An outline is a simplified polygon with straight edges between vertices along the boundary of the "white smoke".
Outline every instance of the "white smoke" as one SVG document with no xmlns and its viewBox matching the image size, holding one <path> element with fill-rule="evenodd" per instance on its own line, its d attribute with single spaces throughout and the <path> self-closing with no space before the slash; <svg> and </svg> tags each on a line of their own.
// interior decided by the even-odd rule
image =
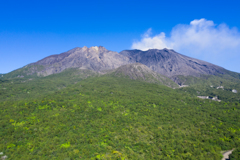
<svg viewBox="0 0 240 160">
<path fill-rule="evenodd" d="M 183 24 L 177 25 L 173 28 L 169 37 L 166 37 L 164 31 L 157 35 L 153 36 L 152 37 L 151 28 L 143 35 L 141 40 L 133 43 L 131 48 L 134 49 L 146 50 L 151 49 L 161 49 L 166 48 L 173 49 L 178 52 L 186 55 L 205 60 L 209 62 L 224 66 L 224 64 L 227 65 L 226 61 L 234 61 L 240 64 L 235 58 L 240 58 L 240 32 L 235 28 L 230 28 L 225 24 L 221 24 L 217 25 L 212 21 L 204 19 L 198 19 L 191 21 L 189 25 Z"/>
<path fill-rule="evenodd" d="M 158 35 L 151 37 L 149 36 L 152 34 L 151 31 L 152 29 L 150 28 L 142 37 L 141 41 L 139 42 L 134 42 L 132 46 L 132 49 L 136 49 L 145 50 L 143 51 L 150 49 L 157 49 L 170 48 L 167 45 L 167 43 L 165 38 L 165 34 L 166 33 L 162 32 Z"/>
</svg>

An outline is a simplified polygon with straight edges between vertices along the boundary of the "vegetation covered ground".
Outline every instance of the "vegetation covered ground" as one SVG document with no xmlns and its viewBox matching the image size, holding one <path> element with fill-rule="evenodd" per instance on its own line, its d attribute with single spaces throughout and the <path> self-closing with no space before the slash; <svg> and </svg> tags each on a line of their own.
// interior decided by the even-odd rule
<svg viewBox="0 0 240 160">
<path fill-rule="evenodd" d="M 200 77 L 187 76 L 189 77 L 179 76 L 179 77 L 183 83 L 189 85 L 189 87 L 185 87 L 180 89 L 181 90 L 185 92 L 185 91 L 196 97 L 197 96 L 209 96 L 213 97 L 217 96 L 217 98 L 226 102 L 236 102 L 240 103 L 240 80 L 237 78 L 232 77 L 228 75 L 215 76 L 213 75 L 204 75 Z M 232 91 L 233 89 L 237 90 L 237 93 L 233 93 Z M 218 88 L 219 86 L 223 86 L 223 88 Z"/>
<path fill-rule="evenodd" d="M 74 159 L 177 159 L 207 160 L 206 159 L 217 160 L 221 159 L 221 151 L 239 147 L 240 143 L 240 104 L 237 102 L 219 102 L 194 98 L 187 92 L 176 89 L 175 90 L 162 85 L 152 84 L 140 81 L 136 81 L 125 78 L 106 76 L 88 78 L 77 83 L 69 85 L 65 88 L 57 90 L 53 93 L 45 92 L 37 97 L 32 94 L 29 98 L 13 96 L 8 99 L 1 99 L 0 104 L 0 151 L 10 159 L 40 159 L 63 159 L 67 160 Z M 1 97 L 4 96 L 10 92 L 1 92 Z M 1 83 L 2 87 L 6 82 L 10 86 L 9 82 L 3 81 Z M 47 82 L 41 85 L 46 88 Z M 33 93 L 37 93 L 37 87 Z"/>
<path fill-rule="evenodd" d="M 240 159 L 240 148 L 238 148 L 234 150 L 230 156 L 229 155 L 230 160 L 236 160 Z"/>
<path fill-rule="evenodd" d="M 54 93 L 57 91 L 67 87 L 68 86 L 76 83 L 88 77 L 99 76 L 96 72 L 89 70 L 68 69 L 58 74 L 54 74 L 46 77 L 39 77 L 35 76 L 27 77 L 20 78 L 22 77 L 17 77 L 18 73 L 14 75 L 17 78 L 7 78 L 13 75 L 12 71 L 10 75 L 4 76 L 0 78 L 0 101 L 3 101 L 10 100 L 8 101 L 17 100 L 37 98 L 41 97 L 47 94 Z"/>
</svg>

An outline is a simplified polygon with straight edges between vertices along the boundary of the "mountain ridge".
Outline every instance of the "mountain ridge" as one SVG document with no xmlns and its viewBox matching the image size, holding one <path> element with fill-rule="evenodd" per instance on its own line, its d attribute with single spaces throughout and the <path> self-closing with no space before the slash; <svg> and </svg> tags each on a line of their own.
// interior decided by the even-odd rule
<svg viewBox="0 0 240 160">
<path fill-rule="evenodd" d="M 125 50 L 119 53 L 128 57 L 134 61 L 144 64 L 153 70 L 172 79 L 173 76 L 182 75 L 186 76 L 190 75 L 194 76 L 198 76 L 202 74 L 214 75 L 219 74 L 224 74 L 224 68 L 218 66 L 204 61 L 189 57 L 176 52 L 174 50 L 170 50 L 165 48 L 165 49 L 160 50 L 156 49 L 150 49 L 146 51 L 136 50 Z"/>
<path fill-rule="evenodd" d="M 214 75 L 219 76 L 224 75 L 228 75 L 235 78 L 240 79 L 240 74 L 229 71 L 219 66 L 200 60 L 186 56 L 175 51 L 171 49 L 164 49 L 160 50 L 156 49 L 150 49 L 146 51 L 137 50 L 124 50 L 118 53 L 113 51 L 108 50 L 102 46 L 97 47 L 97 46 L 89 48 L 85 46 L 81 48 L 77 47 L 72 49 L 66 52 L 60 53 L 62 54 L 51 55 L 42 59 L 38 61 L 27 65 L 21 68 L 7 74 L 3 76 L 7 78 L 21 77 L 42 76 L 46 76 L 59 73 L 69 68 L 75 68 L 92 70 L 98 72 L 102 74 L 106 74 L 109 70 L 113 70 L 119 67 L 124 65 L 136 63 L 140 63 L 145 65 L 152 70 L 171 79 L 176 83 L 181 85 L 183 82 L 179 76 L 190 76 L 199 77 L 202 75 Z"/>
<path fill-rule="evenodd" d="M 75 48 L 57 55 L 52 55 L 45 58 L 34 63 L 31 63 L 30 66 L 39 65 L 46 66 L 44 67 L 46 68 L 39 72 L 38 71 L 38 75 L 47 76 L 52 74 L 59 73 L 68 68 L 73 68 L 88 69 L 96 71 L 114 69 L 122 65 L 129 63 L 129 61 L 127 57 L 121 55 L 116 52 L 110 51 L 105 48 L 101 46 L 97 47 L 98 46 L 88 48 L 85 46 L 81 48 L 77 47 Z"/>
</svg>

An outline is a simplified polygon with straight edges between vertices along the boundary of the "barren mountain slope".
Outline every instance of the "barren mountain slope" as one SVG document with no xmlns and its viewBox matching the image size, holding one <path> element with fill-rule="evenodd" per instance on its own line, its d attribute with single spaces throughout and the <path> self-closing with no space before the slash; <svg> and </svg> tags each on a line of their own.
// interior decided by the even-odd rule
<svg viewBox="0 0 240 160">
<path fill-rule="evenodd" d="M 39 76 L 40 75 L 46 76 L 55 73 L 59 73 L 68 68 L 73 68 L 88 69 L 96 71 L 114 69 L 122 65 L 130 63 L 129 62 L 129 58 L 120 54 L 116 52 L 110 51 L 105 48 L 101 46 L 99 47 L 92 47 L 88 48 L 86 47 L 80 48 L 78 47 L 71 50 L 67 52 L 57 55 L 53 55 L 45 58 L 35 63 L 29 64 L 32 66 L 36 65 L 43 66 L 44 66 L 44 69 L 40 71 L 37 71 Z"/>
<path fill-rule="evenodd" d="M 177 88 L 178 86 L 178 85 L 168 78 L 153 71 L 147 67 L 147 66 L 140 63 L 132 63 L 134 64 L 129 64 L 121 66 L 118 68 L 112 71 L 111 75 L 122 77 L 126 77 L 131 79 L 145 81 L 145 82 L 154 83 L 165 85 L 173 88 Z"/>
<path fill-rule="evenodd" d="M 192 58 L 183 55 L 178 53 L 173 50 L 166 49 L 160 50 L 155 49 L 151 49 L 147 51 L 135 50 L 125 50 L 119 53 L 121 54 L 125 56 L 126 56 L 133 61 L 135 61 L 144 64 L 154 71 L 155 71 L 172 79 L 174 79 L 174 76 L 180 75 L 187 76 L 189 75 L 194 76 L 198 76 L 203 74 L 210 75 L 224 74 L 225 73 L 225 69 L 207 62 Z"/>
</svg>

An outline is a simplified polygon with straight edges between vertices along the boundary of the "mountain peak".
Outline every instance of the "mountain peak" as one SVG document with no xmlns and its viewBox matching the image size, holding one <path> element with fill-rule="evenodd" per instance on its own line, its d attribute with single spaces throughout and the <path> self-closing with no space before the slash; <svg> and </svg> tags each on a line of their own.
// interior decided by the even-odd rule
<svg viewBox="0 0 240 160">
<path fill-rule="evenodd" d="M 93 46 L 88 49 L 92 49 L 98 51 L 99 51 L 99 47 L 97 46 Z"/>
<path fill-rule="evenodd" d="M 191 75 L 192 76 L 199 76 L 203 74 L 210 75 L 223 74 L 223 68 L 220 67 L 200 60 L 188 57 L 178 53 L 171 49 L 169 49 L 165 48 L 161 50 L 155 49 L 150 49 L 146 51 L 136 50 L 126 50 L 119 53 L 121 54 L 128 57 L 133 61 L 138 62 L 144 64 L 151 69 L 156 72 L 166 76 L 172 79 L 176 76 L 180 75 L 187 76 Z"/>
<path fill-rule="evenodd" d="M 81 48 L 79 47 L 74 48 L 74 49 L 79 48 L 77 49 L 82 49 L 82 51 L 86 51 L 87 50 L 95 52 L 104 52 L 108 51 L 105 47 L 101 46 L 93 46 L 88 48 L 88 47 L 85 46 Z"/>
<path fill-rule="evenodd" d="M 53 55 L 45 58 L 35 63 L 32 63 L 31 66 L 35 66 L 40 65 L 44 69 L 38 70 L 33 69 L 32 73 L 33 72 L 37 72 L 38 75 L 41 75 L 46 76 L 52 74 L 59 73 L 66 69 L 71 68 L 87 69 L 96 71 L 100 71 L 105 70 L 114 69 L 122 65 L 130 63 L 130 62 L 129 58 L 119 54 L 119 53 L 107 50 L 105 47 L 101 46 L 93 46 L 89 48 L 85 46 L 81 48 L 77 47 L 68 51 L 57 55 Z"/>
</svg>

